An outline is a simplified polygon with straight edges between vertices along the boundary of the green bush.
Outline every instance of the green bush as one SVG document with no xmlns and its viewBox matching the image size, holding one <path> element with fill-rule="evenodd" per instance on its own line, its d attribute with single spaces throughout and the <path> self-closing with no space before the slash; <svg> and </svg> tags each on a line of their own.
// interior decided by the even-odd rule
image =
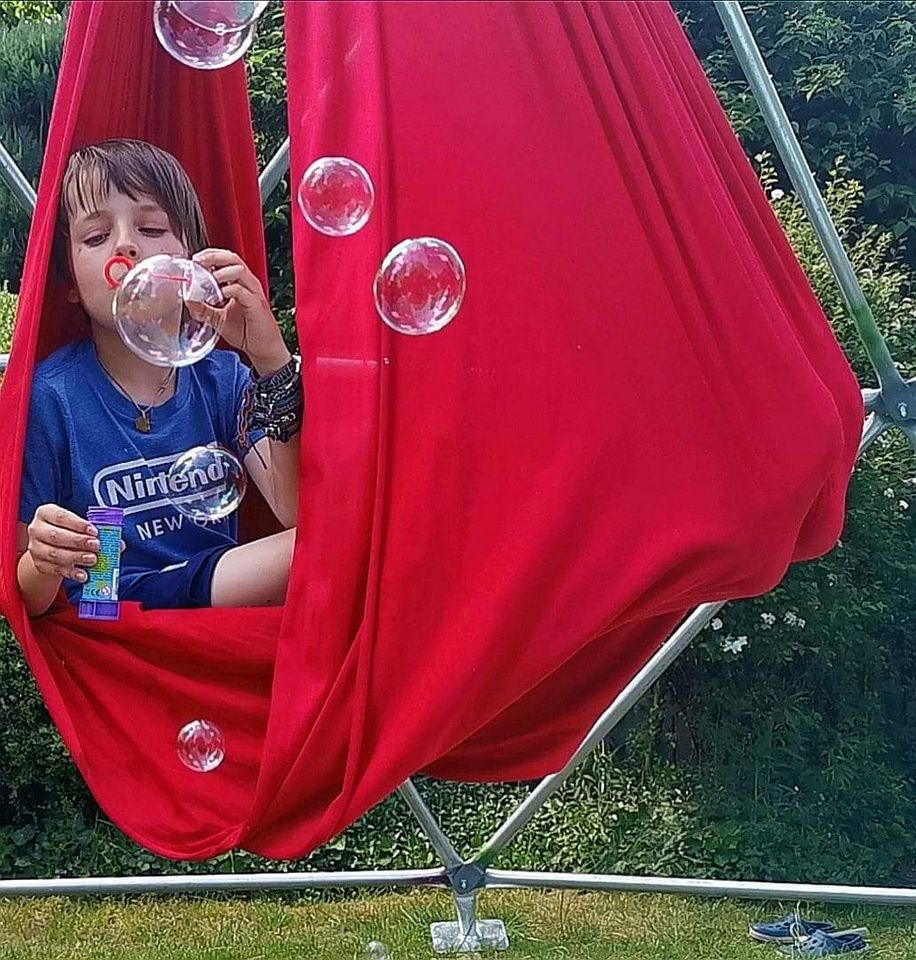
<svg viewBox="0 0 916 960">
<path fill-rule="evenodd" d="M 748 0 L 741 4 L 812 167 L 823 178 L 839 154 L 848 157 L 851 170 L 866 189 L 860 219 L 881 225 L 906 242 L 909 262 L 916 262 L 916 41 L 916 0 L 811 0 L 789 3 L 778 0 Z M 691 39 L 746 148 L 753 152 L 768 148 L 772 142 L 734 55 L 714 5 L 706 0 L 673 0 Z"/>
<path fill-rule="evenodd" d="M 10 348 L 17 304 L 17 297 L 9 291 L 5 282 L 0 284 L 0 353 L 8 353 Z"/>
<path fill-rule="evenodd" d="M 30 182 L 34 185 L 40 168 L 59 64 L 63 32 L 63 21 L 59 19 L 46 22 L 21 20 L 8 27 L 0 18 L 0 139 Z M 18 289 L 30 219 L 30 215 L 4 184 L 0 184 L 0 280 L 4 279 Z"/>
</svg>

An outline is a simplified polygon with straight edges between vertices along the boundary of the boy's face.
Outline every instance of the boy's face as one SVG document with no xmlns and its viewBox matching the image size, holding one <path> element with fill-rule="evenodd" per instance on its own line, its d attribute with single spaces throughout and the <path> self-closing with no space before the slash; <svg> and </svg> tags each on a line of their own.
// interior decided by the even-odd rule
<svg viewBox="0 0 916 960">
<path fill-rule="evenodd" d="M 97 191 L 90 192 L 98 197 L 96 208 L 89 210 L 76 206 L 70 221 L 69 257 L 72 277 L 80 301 L 92 321 L 107 329 L 116 328 L 112 314 L 113 291 L 105 280 L 104 267 L 108 260 L 115 255 L 125 256 L 136 262 L 157 254 L 167 254 L 184 257 L 187 253 L 182 239 L 176 236 L 167 215 L 153 198 L 141 195 L 135 200 L 113 188 L 104 197 Z"/>
</svg>

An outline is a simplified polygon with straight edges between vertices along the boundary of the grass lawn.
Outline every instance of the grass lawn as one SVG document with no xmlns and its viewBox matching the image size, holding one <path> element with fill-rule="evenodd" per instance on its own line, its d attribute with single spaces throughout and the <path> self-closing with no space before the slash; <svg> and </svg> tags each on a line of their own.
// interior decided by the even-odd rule
<svg viewBox="0 0 916 960">
<path fill-rule="evenodd" d="M 294 902 L 270 897 L 230 900 L 140 898 L 133 900 L 0 900 L 0 960 L 149 960 L 362 960 L 367 942 L 381 940 L 388 946 L 392 960 L 434 957 L 427 928 L 431 921 L 452 919 L 450 899 L 444 893 L 420 891 L 378 895 L 342 902 Z M 685 960 L 691 958 L 738 960 L 780 956 L 772 946 L 752 943 L 746 936 L 748 922 L 784 914 L 795 904 L 692 898 L 646 894 L 612 894 L 526 891 L 491 891 L 479 898 L 480 917 L 499 917 L 508 924 L 510 951 L 490 956 L 516 960 L 555 958 L 613 958 L 617 960 Z M 867 908 L 857 906 L 802 904 L 803 915 L 831 919 L 842 929 L 864 926 L 870 928 L 871 957 L 904 960 L 916 959 L 916 910 L 909 908 Z"/>
</svg>

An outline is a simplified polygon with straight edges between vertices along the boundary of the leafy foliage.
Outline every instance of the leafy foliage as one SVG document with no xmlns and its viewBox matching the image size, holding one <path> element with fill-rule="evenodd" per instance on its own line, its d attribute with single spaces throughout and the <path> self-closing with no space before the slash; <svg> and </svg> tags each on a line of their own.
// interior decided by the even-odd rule
<svg viewBox="0 0 916 960">
<path fill-rule="evenodd" d="M 64 23 L 59 18 L 50 22 L 22 20 L 8 27 L 0 17 L 0 139 L 29 181 L 35 185 L 41 164 L 59 62 Z M 4 184 L 0 184 L 0 280 L 5 279 L 18 287 L 30 219 L 30 215 Z"/>
<path fill-rule="evenodd" d="M 17 302 L 16 296 L 9 292 L 5 283 L 0 283 L 0 353 L 8 353 L 11 345 Z"/>
<path fill-rule="evenodd" d="M 21 22 L 54 22 L 60 20 L 68 4 L 66 0 L 4 0 L 0 5 L 0 26 L 13 26 Z"/>
<path fill-rule="evenodd" d="M 256 145 L 260 168 L 264 168 L 282 144 L 287 134 L 285 52 L 283 33 L 284 23 L 282 4 L 272 4 L 259 21 L 256 40 L 246 59 Z M 289 177 L 285 175 L 264 207 L 264 222 L 269 264 L 271 300 L 280 325 L 289 344 L 295 345 Z"/>
<path fill-rule="evenodd" d="M 843 155 L 865 191 L 860 218 L 881 225 L 906 242 L 910 262 L 916 262 L 916 12 L 916 0 L 856 0 L 812 0 L 802 3 L 787 3 L 776 0 L 748 0 L 742 5 L 783 102 L 800 138 L 810 164 L 820 175 L 826 175 L 837 157 Z M 741 140 L 752 154 L 772 144 L 713 4 L 700 0 L 675 0 L 675 5 Z"/>
</svg>

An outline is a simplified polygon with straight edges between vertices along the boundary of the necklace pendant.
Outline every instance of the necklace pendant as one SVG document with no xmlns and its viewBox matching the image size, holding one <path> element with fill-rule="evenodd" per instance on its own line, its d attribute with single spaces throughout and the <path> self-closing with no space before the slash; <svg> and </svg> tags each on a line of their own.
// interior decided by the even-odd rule
<svg viewBox="0 0 916 960">
<path fill-rule="evenodd" d="M 143 412 L 134 420 L 134 425 L 137 430 L 142 433 L 149 433 L 151 430 L 151 423 L 148 412 Z"/>
</svg>

